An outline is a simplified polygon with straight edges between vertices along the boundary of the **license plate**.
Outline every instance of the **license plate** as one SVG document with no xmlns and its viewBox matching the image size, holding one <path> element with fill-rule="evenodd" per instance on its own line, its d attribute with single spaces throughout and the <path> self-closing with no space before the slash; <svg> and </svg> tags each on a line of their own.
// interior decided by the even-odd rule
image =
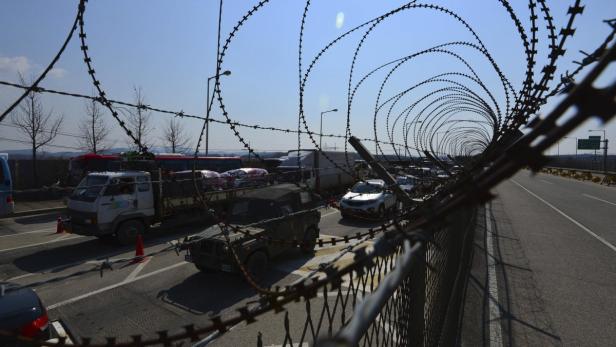
<svg viewBox="0 0 616 347">
<path fill-rule="evenodd" d="M 192 258 L 191 254 L 187 253 L 186 255 L 185 253 L 184 260 L 187 262 L 192 262 Z"/>
</svg>

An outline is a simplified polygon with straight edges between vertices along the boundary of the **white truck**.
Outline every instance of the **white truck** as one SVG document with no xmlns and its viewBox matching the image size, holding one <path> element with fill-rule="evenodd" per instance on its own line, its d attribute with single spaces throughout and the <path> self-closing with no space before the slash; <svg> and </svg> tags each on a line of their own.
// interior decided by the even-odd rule
<svg viewBox="0 0 616 347">
<path fill-rule="evenodd" d="M 334 191 L 343 189 L 351 185 L 355 182 L 355 178 L 348 173 L 355 173 L 355 161 L 360 158 L 356 153 L 348 152 L 348 159 L 351 165 L 347 165 L 347 158 L 344 152 L 328 151 L 324 152 L 327 158 L 320 152 L 312 148 L 311 150 L 289 151 L 287 156 L 280 158 L 282 160 L 279 166 L 274 169 L 285 181 L 297 181 L 302 180 L 308 184 L 311 188 L 321 193 Z"/>
<path fill-rule="evenodd" d="M 176 180 L 167 177 L 160 183 L 160 170 L 152 172 L 137 171 L 99 172 L 88 174 L 75 189 L 69 198 L 67 208 L 68 218 L 64 223 L 66 229 L 75 234 L 93 236 L 103 239 L 114 238 L 121 244 L 133 244 L 138 233 L 143 233 L 150 225 L 175 217 L 181 218 L 186 214 L 192 216 L 203 216 L 204 205 L 199 197 L 192 179 Z M 201 192 L 209 206 L 245 194 L 246 188 L 233 190 Z"/>
</svg>

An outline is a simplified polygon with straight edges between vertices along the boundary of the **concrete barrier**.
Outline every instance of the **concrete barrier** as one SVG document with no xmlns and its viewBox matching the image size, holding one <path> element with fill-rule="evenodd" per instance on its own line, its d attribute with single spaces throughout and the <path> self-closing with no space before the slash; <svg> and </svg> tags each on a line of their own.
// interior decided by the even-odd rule
<svg viewBox="0 0 616 347">
<path fill-rule="evenodd" d="M 544 167 L 541 172 L 554 175 L 571 178 L 579 180 L 590 181 L 596 183 L 609 185 L 616 185 L 616 172 L 609 171 L 606 173 L 602 171 L 592 170 L 584 170 L 571 168 L 549 167 Z"/>
</svg>

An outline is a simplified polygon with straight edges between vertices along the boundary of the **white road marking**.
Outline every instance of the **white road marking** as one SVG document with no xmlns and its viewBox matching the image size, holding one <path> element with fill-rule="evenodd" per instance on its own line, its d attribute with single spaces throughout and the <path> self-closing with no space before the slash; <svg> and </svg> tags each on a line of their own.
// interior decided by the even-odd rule
<svg viewBox="0 0 616 347">
<path fill-rule="evenodd" d="M 183 261 L 180 262 L 160 269 L 159 269 L 137 277 L 133 279 L 129 280 L 125 280 L 121 282 L 101 288 L 66 300 L 60 302 L 49 306 L 46 309 L 50 310 L 76 302 L 91 296 L 99 294 L 122 286 L 139 280 L 153 276 L 166 271 L 171 270 L 175 268 L 190 263 Z"/>
<path fill-rule="evenodd" d="M 332 215 L 339 214 L 339 212 L 340 211 L 337 210 L 327 213 L 321 215 L 321 218 L 326 217 Z"/>
<path fill-rule="evenodd" d="M 489 332 L 490 346 L 495 346 L 499 347 L 503 345 L 502 341 L 501 322 L 500 324 L 501 315 L 498 303 L 498 284 L 496 274 L 496 263 L 494 250 L 492 224 L 488 204 L 485 204 L 485 211 L 486 235 L 486 249 L 489 255 L 487 259 L 489 296 L 490 296 L 489 305 Z"/>
<path fill-rule="evenodd" d="M 579 222 L 566 214 L 559 209 L 543 199 L 520 184 L 514 180 L 511 181 L 530 194 L 554 210 L 586 232 L 615 252 L 616 252 L 616 247 L 600 236 L 595 233 Z"/>
<path fill-rule="evenodd" d="M 539 179 L 545 183 L 550 184 L 555 184 L 553 183 L 543 179 Z"/>
<path fill-rule="evenodd" d="M 269 345 L 265 347 L 281 347 L 285 346 L 296 347 L 307 347 L 311 345 L 307 342 L 304 342 L 300 344 L 299 343 L 295 343 L 282 345 Z"/>
<path fill-rule="evenodd" d="M 616 203 L 611 202 L 594 196 L 587 194 L 581 194 L 584 196 L 593 199 L 609 204 L 616 206 Z"/>
<path fill-rule="evenodd" d="M 59 269 L 72 267 L 78 265 L 82 264 L 95 265 L 99 265 L 107 261 L 112 262 L 131 259 L 134 257 L 119 258 L 115 258 L 109 259 L 109 257 L 113 255 L 117 255 L 117 251 L 112 253 L 109 253 L 97 256 L 101 260 L 81 260 L 65 264 L 60 265 L 53 267 L 40 270 L 36 272 L 28 273 L 11 278 L 6 280 L 6 281 L 10 282 L 16 280 L 28 277 L 35 275 L 42 275 L 50 272 L 54 272 Z"/>
<path fill-rule="evenodd" d="M 65 338 L 65 343 L 68 345 L 73 345 L 73 342 L 69 335 L 66 332 L 63 326 L 60 321 L 52 321 L 51 324 L 52 326 L 55 330 L 57 335 L 61 338 Z M 48 342 L 59 342 L 59 338 L 55 338 L 53 339 L 46 341 Z"/>
<path fill-rule="evenodd" d="M 138 264 L 132 272 L 126 277 L 124 281 L 131 281 L 135 279 L 147 264 L 154 257 L 146 257 L 142 262 Z"/>
<path fill-rule="evenodd" d="M 37 233 L 42 233 L 54 231 L 57 229 L 54 226 L 53 228 L 49 228 L 31 231 L 24 232 L 20 232 L 13 234 L 5 235 L 1 235 L 0 238 L 11 237 L 21 236 L 21 235 Z"/>
<path fill-rule="evenodd" d="M 16 247 L 4 249 L 0 249 L 0 253 L 26 248 L 53 243 L 62 241 L 66 241 L 74 239 L 84 237 L 80 235 L 78 235 L 67 234 L 53 240 L 42 242 L 32 244 L 24 245 Z M 73 236 L 74 237 L 69 237 L 69 236 Z"/>
</svg>

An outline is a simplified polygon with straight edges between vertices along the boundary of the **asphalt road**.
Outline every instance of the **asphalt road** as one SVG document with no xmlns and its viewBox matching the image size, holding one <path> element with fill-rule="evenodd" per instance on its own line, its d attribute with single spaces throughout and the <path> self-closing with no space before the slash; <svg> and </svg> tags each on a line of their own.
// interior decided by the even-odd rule
<svg viewBox="0 0 616 347">
<path fill-rule="evenodd" d="M 465 335 L 467 345 L 513 346 L 518 345 L 611 345 L 616 339 L 616 294 L 616 188 L 541 174 L 534 177 L 524 170 L 495 189 L 498 198 L 479 210 L 473 271 L 467 296 L 472 299 L 465 306 L 465 324 L 476 330 Z M 60 320 L 73 336 L 90 336 L 101 342 L 107 336 L 155 335 L 157 331 L 169 329 L 173 332 L 188 324 L 204 325 L 213 313 L 228 317 L 237 314 L 236 309 L 253 303 L 259 296 L 239 275 L 220 273 L 202 273 L 171 251 L 155 255 L 140 264 L 123 263 L 101 273 L 97 269 L 101 262 L 133 257 L 134 249 L 103 243 L 94 238 L 67 234 L 55 234 L 55 214 L 0 220 L 0 279 L 34 287 L 48 308 L 51 320 Z M 308 307 L 304 301 L 287 305 L 283 313 L 267 313 L 251 324 L 242 323 L 212 343 L 219 346 L 255 345 L 260 334 L 264 346 L 279 346 L 290 336 L 296 343 L 302 334 L 329 327 L 328 319 L 339 322 L 342 310 L 348 317 L 354 304 L 350 302 L 341 308 L 341 299 L 348 291 L 349 283 L 344 283 L 340 290 L 319 292 Z M 266 281 L 270 284 L 285 286 L 316 269 L 320 263 L 332 260 L 347 244 L 320 249 L 311 257 L 292 251 L 274 261 Z M 376 225 L 342 220 L 336 210 L 322 210 L 321 237 L 353 235 Z M 169 247 L 169 242 L 199 231 L 198 226 L 167 229 L 156 228 L 145 238 L 146 254 Z M 348 255 L 335 261 L 340 264 L 353 261 Z M 285 315 L 289 318 L 289 336 L 285 327 Z M 330 319 L 326 309 L 338 310 Z M 305 320 L 308 311 L 311 321 Z"/>
<path fill-rule="evenodd" d="M 532 175 L 527 171 L 522 171 L 495 189 L 496 199 L 480 210 L 484 215 L 479 220 L 486 217 L 482 232 L 476 235 L 474 264 L 469 286 L 466 316 L 466 345 L 512 346 L 525 345 L 605 346 L 614 345 L 616 338 L 616 260 L 616 188 L 544 174 Z"/>
<path fill-rule="evenodd" d="M 149 257 L 143 263 L 124 263 L 115 265 L 112 270 L 98 271 L 102 261 L 131 258 L 134 254 L 134 247 L 122 247 L 102 242 L 95 238 L 69 234 L 55 234 L 57 215 L 51 214 L 0 220 L 0 279 L 32 286 L 37 292 L 48 309 L 51 320 L 59 320 L 74 337 L 93 337 L 101 343 L 106 336 L 155 335 L 157 331 L 170 329 L 172 332 L 188 324 L 203 326 L 214 313 L 225 317 L 236 314 L 235 310 L 258 299 L 258 295 L 239 275 L 222 273 L 201 273 L 191 263 L 187 263 L 172 250 Z M 289 252 L 272 262 L 271 270 L 266 279 L 267 283 L 284 286 L 300 278 L 318 267 L 319 263 L 329 261 L 348 245 L 339 245 L 320 248 L 310 257 L 297 252 Z M 215 345 L 236 345 L 240 342 L 254 344 L 260 331 L 266 346 L 282 344 L 285 338 L 283 315 L 271 313 L 266 315 L 256 323 L 239 328 L 215 341 Z M 321 237 L 354 235 L 378 224 L 343 220 L 336 209 L 323 209 L 320 226 Z M 200 227 L 183 227 L 170 229 L 155 228 L 145 238 L 145 254 L 152 253 L 167 248 L 170 242 L 199 231 Z M 290 326 L 294 334 L 301 335 L 304 326 L 306 307 L 302 302 L 287 307 L 289 314 L 297 313 Z M 319 295 L 316 300 L 333 300 L 334 295 Z M 352 261 L 348 256 L 336 261 L 342 263 Z M 318 301 L 314 301 L 314 310 L 319 309 Z"/>
</svg>

